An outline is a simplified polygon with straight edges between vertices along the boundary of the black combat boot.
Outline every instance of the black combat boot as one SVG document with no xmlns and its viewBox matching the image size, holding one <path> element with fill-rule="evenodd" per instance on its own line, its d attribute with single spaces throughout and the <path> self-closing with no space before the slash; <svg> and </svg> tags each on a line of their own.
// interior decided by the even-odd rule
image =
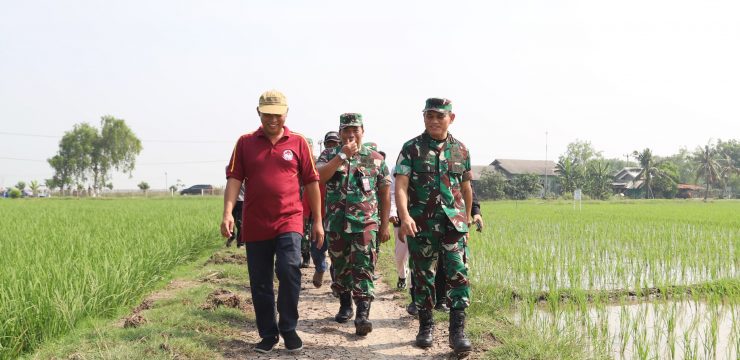
<svg viewBox="0 0 740 360">
<path fill-rule="evenodd" d="M 302 250 L 302 262 L 300 266 L 302 268 L 308 268 L 310 265 L 310 254 L 308 251 L 304 252 Z"/>
<path fill-rule="evenodd" d="M 356 335 L 365 336 L 372 331 L 372 322 L 369 321 L 370 301 L 368 300 L 358 300 L 356 303 L 356 316 L 354 322 L 356 330 Z"/>
<path fill-rule="evenodd" d="M 432 312 L 430 309 L 421 309 L 418 311 L 419 321 L 419 331 L 416 337 L 415 346 L 422 348 L 428 348 L 432 346 L 433 342 L 433 332 L 434 324 Z"/>
<path fill-rule="evenodd" d="M 464 331 L 466 314 L 464 309 L 454 309 L 450 311 L 449 334 L 449 345 L 453 350 L 456 355 L 461 356 L 468 354 L 473 349 L 470 341 L 466 336 Z"/>
<path fill-rule="evenodd" d="M 346 292 L 339 295 L 340 302 L 340 307 L 338 312 L 335 317 L 335 321 L 339 323 L 344 323 L 353 317 L 353 310 L 352 303 L 351 292 Z"/>
</svg>

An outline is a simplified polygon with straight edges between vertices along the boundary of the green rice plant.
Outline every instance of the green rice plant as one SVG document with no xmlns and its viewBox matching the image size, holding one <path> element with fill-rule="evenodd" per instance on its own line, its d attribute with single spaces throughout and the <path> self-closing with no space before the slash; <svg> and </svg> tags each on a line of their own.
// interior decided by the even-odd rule
<svg viewBox="0 0 740 360">
<path fill-rule="evenodd" d="M 473 298 L 486 299 L 474 305 L 494 310 L 519 309 L 521 322 L 536 321 L 543 333 L 556 329 L 576 334 L 596 356 L 605 352 L 621 357 L 637 354 L 650 358 L 665 356 L 681 359 L 688 349 L 688 356 L 697 357 L 700 344 L 704 341 L 711 347 L 713 329 L 727 326 L 728 312 L 735 316 L 735 310 L 723 311 L 713 325 L 697 313 L 708 311 L 703 303 L 711 298 L 721 299 L 725 306 L 740 303 L 740 216 L 740 202 L 730 201 L 707 204 L 688 201 L 635 201 L 631 202 L 586 202 L 582 211 L 573 211 L 569 203 L 549 202 L 493 202 L 483 203 L 484 218 L 489 225 L 482 234 L 472 234 L 470 244 L 470 276 L 474 289 Z M 598 315 L 601 304 L 611 307 L 621 304 L 621 311 L 605 316 Z M 629 309 L 637 301 L 657 302 L 651 309 L 641 307 L 634 313 Z M 542 310 L 552 315 L 550 320 L 543 322 Z M 636 341 L 631 340 L 633 334 L 644 336 Z M 681 334 L 689 336 L 679 345 Z M 702 333 L 710 337 L 702 341 Z"/>
<path fill-rule="evenodd" d="M 0 359 L 11 358 L 31 350 L 42 342 L 65 333 L 87 318 L 113 316 L 121 312 L 124 306 L 130 306 L 157 283 L 162 281 L 172 267 L 191 260 L 200 253 L 219 244 L 217 228 L 220 212 L 219 199 L 118 199 L 114 200 L 40 199 L 25 201 L 1 202 L 0 217 L 4 223 L 0 235 L 0 337 Z"/>
</svg>

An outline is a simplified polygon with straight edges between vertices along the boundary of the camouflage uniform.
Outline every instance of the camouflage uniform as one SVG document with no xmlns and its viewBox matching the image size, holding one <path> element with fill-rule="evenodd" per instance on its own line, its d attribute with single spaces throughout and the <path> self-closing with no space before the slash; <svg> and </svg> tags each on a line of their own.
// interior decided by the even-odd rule
<svg viewBox="0 0 740 360">
<path fill-rule="evenodd" d="M 455 309 L 464 309 L 469 306 L 470 296 L 467 261 L 467 236 L 468 230 L 465 206 L 461 190 L 461 183 L 471 179 L 471 169 L 469 153 L 465 145 L 448 133 L 447 139 L 442 141 L 435 140 L 425 132 L 404 144 L 398 158 L 394 174 L 409 176 L 408 195 L 408 210 L 420 231 L 413 238 L 407 237 L 408 246 L 413 269 L 415 288 L 414 301 L 419 309 L 431 310 L 435 303 L 434 280 L 437 261 L 441 258 L 446 270 L 446 292 L 448 296 L 448 307 Z"/>
<path fill-rule="evenodd" d="M 375 257 L 374 244 L 380 224 L 376 192 L 383 187 L 390 186 L 391 181 L 389 170 L 380 154 L 361 144 L 358 153 L 343 163 L 326 183 L 327 194 L 326 199 L 327 212 L 326 221 L 330 256 L 335 269 L 335 280 L 332 285 L 332 290 L 337 295 L 351 291 L 354 300 L 372 300 L 374 296 L 373 280 Z M 341 152 L 340 146 L 324 150 L 318 161 L 318 165 L 327 163 Z M 340 119 L 340 123 L 346 126 L 352 119 L 344 114 Z"/>
<path fill-rule="evenodd" d="M 376 262 L 373 264 L 377 264 L 377 260 L 380 254 L 380 246 L 381 242 L 379 238 L 376 237 L 374 247 L 375 245 L 376 256 L 374 260 Z M 368 147 L 371 150 L 377 152 L 378 150 L 377 143 L 373 142 L 366 142 L 365 141 L 364 146 Z M 376 280 L 379 278 L 375 275 L 374 280 Z M 377 195 L 379 196 L 379 194 L 375 194 Z M 379 197 L 378 199 L 379 202 Z"/>
<path fill-rule="evenodd" d="M 310 237 L 312 229 L 312 219 L 308 217 L 304 216 L 304 230 L 303 235 L 301 239 L 301 245 L 302 267 L 308 267 L 310 259 L 310 247 L 311 241 Z M 313 144 L 312 139 L 306 137 L 309 147 L 313 154 Z M 304 193 L 304 188 L 305 187 L 301 186 L 301 198 L 306 195 Z"/>
</svg>

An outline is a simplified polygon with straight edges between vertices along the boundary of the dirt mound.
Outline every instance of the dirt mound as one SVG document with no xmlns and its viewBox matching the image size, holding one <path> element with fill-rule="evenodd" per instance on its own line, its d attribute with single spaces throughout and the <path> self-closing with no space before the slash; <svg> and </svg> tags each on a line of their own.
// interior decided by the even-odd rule
<svg viewBox="0 0 740 360">
<path fill-rule="evenodd" d="M 135 328 L 147 323 L 147 320 L 140 313 L 136 312 L 130 316 L 125 319 L 123 327 L 126 328 Z"/>
<path fill-rule="evenodd" d="M 153 307 L 154 301 L 151 299 L 145 299 L 145 300 L 135 308 L 133 309 L 133 313 L 135 314 L 141 312 L 141 311 L 150 309 Z"/>
<path fill-rule="evenodd" d="M 236 254 L 228 254 L 216 253 L 205 263 L 208 264 L 246 264 L 247 259 L 245 254 L 240 253 Z"/>
<path fill-rule="evenodd" d="M 206 310 L 214 310 L 220 306 L 224 306 L 232 308 L 239 308 L 242 303 L 241 298 L 237 295 L 228 290 L 222 289 L 218 289 L 209 294 L 205 303 L 200 306 L 201 309 Z"/>
</svg>

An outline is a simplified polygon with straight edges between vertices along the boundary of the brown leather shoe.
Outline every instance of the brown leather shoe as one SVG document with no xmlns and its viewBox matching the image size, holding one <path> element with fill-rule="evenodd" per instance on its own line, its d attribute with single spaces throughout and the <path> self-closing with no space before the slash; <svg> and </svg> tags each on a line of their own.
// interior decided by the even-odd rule
<svg viewBox="0 0 740 360">
<path fill-rule="evenodd" d="M 323 280 L 324 272 L 315 271 L 312 280 L 313 284 L 316 288 L 320 288 L 322 286 Z"/>
</svg>

